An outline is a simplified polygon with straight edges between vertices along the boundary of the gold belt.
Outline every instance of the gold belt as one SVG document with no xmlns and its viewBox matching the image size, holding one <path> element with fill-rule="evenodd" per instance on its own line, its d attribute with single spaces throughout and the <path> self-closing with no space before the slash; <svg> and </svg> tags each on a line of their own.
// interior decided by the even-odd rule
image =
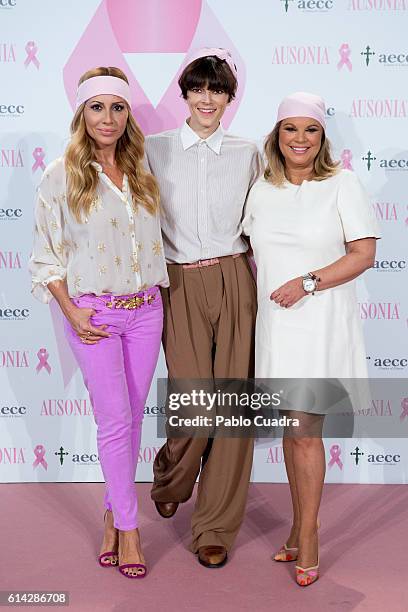
<svg viewBox="0 0 408 612">
<path fill-rule="evenodd" d="M 127 309 L 131 310 L 140 308 L 143 304 L 147 303 L 148 305 L 152 304 L 156 297 L 156 294 L 142 295 L 144 296 L 136 295 L 124 298 L 112 298 L 110 302 L 106 302 L 106 306 L 109 308 L 121 309 Z"/>
</svg>

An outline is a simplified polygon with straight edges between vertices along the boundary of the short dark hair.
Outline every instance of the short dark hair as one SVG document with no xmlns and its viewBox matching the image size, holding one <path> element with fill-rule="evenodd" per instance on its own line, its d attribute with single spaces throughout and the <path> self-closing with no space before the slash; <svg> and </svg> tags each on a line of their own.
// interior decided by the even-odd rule
<svg viewBox="0 0 408 612">
<path fill-rule="evenodd" d="M 188 90 L 205 87 L 213 91 L 222 91 L 228 94 L 230 100 L 234 99 L 238 83 L 236 78 L 225 60 L 222 60 L 215 56 L 208 56 L 199 58 L 187 65 L 179 78 L 178 82 L 184 99 L 186 99 Z"/>
</svg>

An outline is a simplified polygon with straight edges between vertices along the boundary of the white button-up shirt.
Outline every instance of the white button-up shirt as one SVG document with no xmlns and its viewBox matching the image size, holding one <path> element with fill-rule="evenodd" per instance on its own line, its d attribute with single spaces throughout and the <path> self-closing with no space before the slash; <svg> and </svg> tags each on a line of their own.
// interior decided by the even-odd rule
<svg viewBox="0 0 408 612">
<path fill-rule="evenodd" d="M 121 191 L 102 171 L 102 167 L 94 161 L 100 179 L 89 215 L 80 224 L 72 214 L 67 204 L 65 164 L 62 157 L 50 164 L 45 170 L 39 187 L 35 212 L 35 232 L 34 245 L 29 267 L 32 275 L 32 290 L 35 297 L 46 303 L 53 298 L 46 285 L 51 281 L 67 279 L 68 293 L 72 297 L 91 293 L 97 295 L 107 294 L 124 295 L 141 291 L 155 285 L 169 286 L 161 235 L 159 214 L 151 215 L 142 205 L 134 206 L 126 175 L 124 175 Z"/>
<path fill-rule="evenodd" d="M 145 149 L 150 168 L 158 180 L 161 194 L 162 217 L 161 222 L 166 260 L 170 263 L 191 263 L 199 260 L 245 252 L 248 246 L 241 236 L 241 223 L 245 201 L 249 190 L 262 171 L 262 160 L 255 143 L 224 132 L 221 126 L 207 139 L 203 140 L 185 122 L 181 128 L 146 137 Z"/>
</svg>

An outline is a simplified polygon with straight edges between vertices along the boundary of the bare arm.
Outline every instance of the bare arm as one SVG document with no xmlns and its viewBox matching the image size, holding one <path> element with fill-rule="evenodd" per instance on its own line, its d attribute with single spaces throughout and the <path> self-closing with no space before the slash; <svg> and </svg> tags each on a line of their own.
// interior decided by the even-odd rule
<svg viewBox="0 0 408 612">
<path fill-rule="evenodd" d="M 346 254 L 334 263 L 315 271 L 311 271 L 320 279 L 317 290 L 328 289 L 352 280 L 374 265 L 376 246 L 376 238 L 366 238 L 346 243 Z"/>
<path fill-rule="evenodd" d="M 97 327 L 93 326 L 90 321 L 90 317 L 95 314 L 95 310 L 88 308 L 78 308 L 72 302 L 68 294 L 66 280 L 57 280 L 49 282 L 47 286 L 49 290 L 58 303 L 63 313 L 70 323 L 74 330 L 85 344 L 95 344 L 103 338 L 111 335 L 104 331 L 108 325 L 104 325 Z"/>
<path fill-rule="evenodd" d="M 346 243 L 346 254 L 333 263 L 323 268 L 316 270 L 305 270 L 305 272 L 313 272 L 320 280 L 317 287 L 317 291 L 334 287 L 343 284 L 352 280 L 374 265 L 374 261 L 376 248 L 376 238 L 366 238 Z M 290 307 L 307 295 L 303 288 L 301 276 L 289 281 L 272 292 L 270 299 L 284 307 Z"/>
</svg>

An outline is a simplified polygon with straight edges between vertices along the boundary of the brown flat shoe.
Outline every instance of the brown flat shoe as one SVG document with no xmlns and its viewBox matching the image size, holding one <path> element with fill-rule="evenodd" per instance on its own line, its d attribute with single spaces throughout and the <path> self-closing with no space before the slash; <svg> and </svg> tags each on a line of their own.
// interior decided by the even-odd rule
<svg viewBox="0 0 408 612">
<path fill-rule="evenodd" d="M 170 518 L 176 513 L 179 503 L 177 502 L 158 502 L 154 501 L 155 505 L 158 512 L 163 518 Z"/>
<path fill-rule="evenodd" d="M 199 547 L 198 553 L 198 557 L 199 563 L 205 567 L 210 568 L 219 568 L 225 565 L 227 561 L 227 551 L 224 546 L 214 545 L 205 546 Z"/>
</svg>

